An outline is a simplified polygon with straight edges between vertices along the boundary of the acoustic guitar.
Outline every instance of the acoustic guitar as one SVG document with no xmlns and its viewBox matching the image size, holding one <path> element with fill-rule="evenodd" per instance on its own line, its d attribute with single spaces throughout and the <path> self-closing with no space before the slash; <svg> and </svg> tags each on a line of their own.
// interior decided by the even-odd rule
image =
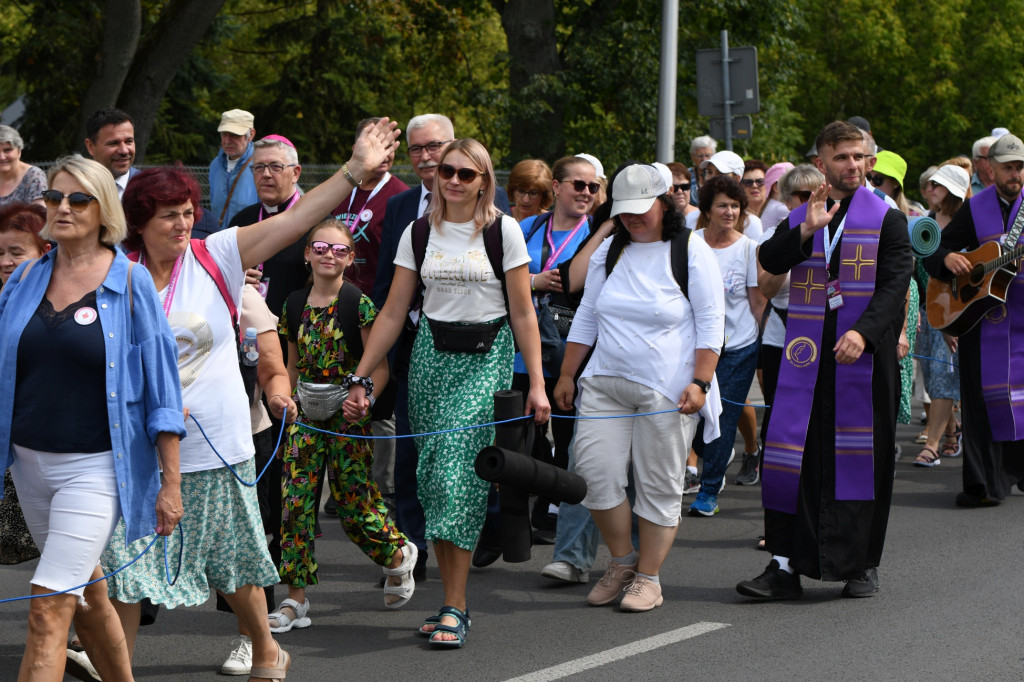
<svg viewBox="0 0 1024 682">
<path fill-rule="evenodd" d="M 927 318 L 932 327 L 952 336 L 960 336 L 974 327 L 988 311 L 1006 302 L 1008 288 L 1017 273 L 1016 261 L 1024 256 L 1024 244 L 1019 245 L 1011 251 L 1004 252 L 999 242 L 991 241 L 983 244 L 977 249 L 963 254 L 972 264 L 971 271 L 948 282 L 932 277 L 929 281 L 926 298 Z"/>
</svg>

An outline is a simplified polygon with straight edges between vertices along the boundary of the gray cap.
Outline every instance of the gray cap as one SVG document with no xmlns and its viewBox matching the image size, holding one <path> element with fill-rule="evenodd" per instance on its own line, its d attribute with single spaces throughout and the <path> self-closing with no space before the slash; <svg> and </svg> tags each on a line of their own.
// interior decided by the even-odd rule
<svg viewBox="0 0 1024 682">
<path fill-rule="evenodd" d="M 1024 144 L 1017 136 L 1008 133 L 997 140 L 989 147 L 988 158 L 991 161 L 995 161 L 1001 163 L 1012 161 L 1024 161 Z"/>
<path fill-rule="evenodd" d="M 613 217 L 622 213 L 641 215 L 651 209 L 658 196 L 666 194 L 668 189 L 659 171 L 651 165 L 641 164 L 633 164 L 621 170 L 616 177 L 612 189 L 612 195 L 613 201 L 611 215 Z"/>
</svg>

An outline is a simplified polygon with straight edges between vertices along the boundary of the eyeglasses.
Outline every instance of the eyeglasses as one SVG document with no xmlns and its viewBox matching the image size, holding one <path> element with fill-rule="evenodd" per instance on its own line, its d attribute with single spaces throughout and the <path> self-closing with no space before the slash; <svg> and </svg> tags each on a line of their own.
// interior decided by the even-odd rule
<svg viewBox="0 0 1024 682">
<path fill-rule="evenodd" d="M 875 173 L 873 173 L 866 176 L 869 181 L 876 187 L 880 187 L 886 181 L 887 177 L 883 175 Z"/>
<path fill-rule="evenodd" d="M 806 191 L 795 191 L 791 192 L 790 196 L 799 198 L 802 203 L 808 202 L 813 192 L 808 190 Z"/>
<path fill-rule="evenodd" d="M 582 192 L 588 189 L 591 195 L 597 195 L 601 189 L 601 185 L 596 182 L 592 182 L 588 183 L 582 180 L 570 180 L 561 181 L 570 183 L 576 192 Z"/>
<path fill-rule="evenodd" d="M 526 190 L 524 189 L 515 189 L 514 194 L 532 199 L 537 198 L 541 193 L 539 190 L 533 189 Z"/>
<path fill-rule="evenodd" d="M 425 150 L 431 154 L 435 154 L 441 150 L 445 145 L 451 142 L 451 140 L 446 141 L 433 141 L 423 145 L 413 145 L 408 148 L 408 152 L 410 156 L 421 156 Z"/>
<path fill-rule="evenodd" d="M 314 254 L 322 256 L 326 254 L 329 249 L 332 251 L 334 256 L 338 258 L 344 258 L 352 251 L 352 247 L 346 244 L 335 244 L 322 241 L 313 241 L 310 246 Z"/>
<path fill-rule="evenodd" d="M 258 176 L 264 174 L 265 171 L 269 169 L 271 173 L 275 175 L 282 173 L 286 167 L 294 167 L 298 164 L 288 164 L 272 163 L 270 164 L 252 164 L 251 169 L 253 174 Z"/>
<path fill-rule="evenodd" d="M 765 183 L 764 178 L 752 179 L 743 179 L 740 181 L 741 185 L 748 188 L 751 187 L 763 187 Z"/>
<path fill-rule="evenodd" d="M 685 192 L 689 191 L 691 187 L 691 183 L 687 182 L 687 183 L 672 184 L 672 192 Z"/>
<path fill-rule="evenodd" d="M 442 164 L 438 166 L 437 171 L 442 179 L 448 180 L 457 175 L 460 182 L 465 183 L 470 183 L 478 177 L 486 174 L 467 167 L 457 169 L 449 164 Z"/>
<path fill-rule="evenodd" d="M 56 190 L 50 190 L 42 191 L 41 197 L 46 205 L 51 208 L 59 208 L 65 198 L 67 198 L 70 208 L 76 212 L 81 212 L 87 209 L 91 201 L 98 201 L 97 197 L 81 192 L 73 192 L 66 195 Z"/>
</svg>

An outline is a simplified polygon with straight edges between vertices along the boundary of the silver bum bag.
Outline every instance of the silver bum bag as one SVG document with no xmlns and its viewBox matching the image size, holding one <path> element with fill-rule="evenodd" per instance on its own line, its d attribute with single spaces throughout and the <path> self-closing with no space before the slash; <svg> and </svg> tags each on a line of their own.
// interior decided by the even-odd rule
<svg viewBox="0 0 1024 682">
<path fill-rule="evenodd" d="M 348 388 L 335 384 L 321 384 L 298 381 L 296 389 L 296 397 L 301 406 L 302 413 L 308 418 L 317 421 L 325 421 L 333 416 L 341 407 L 348 395 Z"/>
</svg>

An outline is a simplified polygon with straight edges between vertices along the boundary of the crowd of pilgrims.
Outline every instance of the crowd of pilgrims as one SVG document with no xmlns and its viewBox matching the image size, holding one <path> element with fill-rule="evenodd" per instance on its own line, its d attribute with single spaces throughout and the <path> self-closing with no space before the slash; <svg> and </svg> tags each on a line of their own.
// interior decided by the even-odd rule
<svg viewBox="0 0 1024 682">
<path fill-rule="evenodd" d="M 584 477 L 588 493 L 580 505 L 537 497 L 532 505 L 533 543 L 555 545 L 544 577 L 588 584 L 599 537 L 613 557 L 586 600 L 644 612 L 664 603 L 659 578 L 682 516 L 713 517 L 728 483 L 760 484 L 773 410 L 747 400 L 754 381 L 776 414 L 789 396 L 777 392 L 783 360 L 796 351 L 786 342 L 789 307 L 810 301 L 789 277 L 801 257 L 786 251 L 800 227 L 790 216 L 853 215 L 855 202 L 877 201 L 882 223 L 874 294 L 895 301 L 864 335 L 874 358 L 876 407 L 902 423 L 924 422 L 913 464 L 931 468 L 963 452 L 957 340 L 930 326 L 924 308 L 929 272 L 907 247 L 905 217 L 930 216 L 944 229 L 969 198 L 995 182 L 987 153 L 1003 131 L 913 177 L 899 154 L 879 148 L 863 118 L 840 123 L 798 164 L 745 159 L 704 136 L 689 144 L 692 163 L 625 161 L 611 172 L 591 154 L 519 161 L 500 188 L 486 147 L 473 139 L 458 139 L 448 118 L 430 113 L 409 121 L 405 150 L 422 185 L 410 188 L 389 172 L 400 145 L 393 123 L 381 118 L 361 122 L 350 162 L 317 188 L 299 188 L 299 151 L 281 134 L 252 139 L 226 112 L 221 131 L 241 138 L 258 200 L 230 216 L 204 207 L 197 181 L 180 167 L 120 170 L 76 155 L 60 159 L 45 173 L 21 161 L 21 137 L 0 125 L 0 358 L 8 388 L 2 399 L 4 495 L 0 517 L 0 562 L 38 560 L 21 679 L 60 679 L 65 667 L 86 679 L 128 680 L 139 625 L 153 622 L 159 607 L 196 606 L 217 591 L 219 608 L 237 615 L 237 638 L 221 672 L 284 679 L 292 660 L 271 636 L 313 624 L 323 490 L 348 537 L 380 568 L 385 608 L 407 605 L 434 555 L 445 602 L 414 626 L 433 648 L 461 648 L 470 632 L 467 576 L 501 557 L 500 521 L 494 488 L 474 472 L 475 453 L 494 441 L 494 428 L 457 430 L 494 420 L 493 392 L 515 387 L 534 426 L 533 457 Z M 800 504 L 782 522 L 766 510 L 768 571 L 736 588 L 753 599 L 799 597 L 799 576 L 847 581 L 846 597 L 876 592 L 881 538 L 855 559 L 807 549 L 800 524 L 829 512 Z M 892 479 L 865 531 L 839 513 L 836 533 L 884 533 Z M 146 550 L 155 532 L 186 557 L 175 585 L 166 579 L 163 552 Z M 819 353 L 843 365 L 843 343 L 827 315 Z M 963 505 L 997 504 L 1005 492 L 964 489 Z M 121 574 L 82 588 L 141 554 L 142 558 Z M 836 435 L 813 421 L 807 443 Z M 254 332 L 259 360 L 238 350 Z M 434 434 L 395 441 L 364 438 L 397 434 Z M 849 202 L 825 196 L 848 183 Z M 836 410 L 825 392 L 814 410 Z M 912 413 L 912 398 L 925 405 L 925 415 Z M 817 469 L 805 456 L 803 477 Z M 576 421 L 574 415 L 619 417 Z"/>
</svg>

